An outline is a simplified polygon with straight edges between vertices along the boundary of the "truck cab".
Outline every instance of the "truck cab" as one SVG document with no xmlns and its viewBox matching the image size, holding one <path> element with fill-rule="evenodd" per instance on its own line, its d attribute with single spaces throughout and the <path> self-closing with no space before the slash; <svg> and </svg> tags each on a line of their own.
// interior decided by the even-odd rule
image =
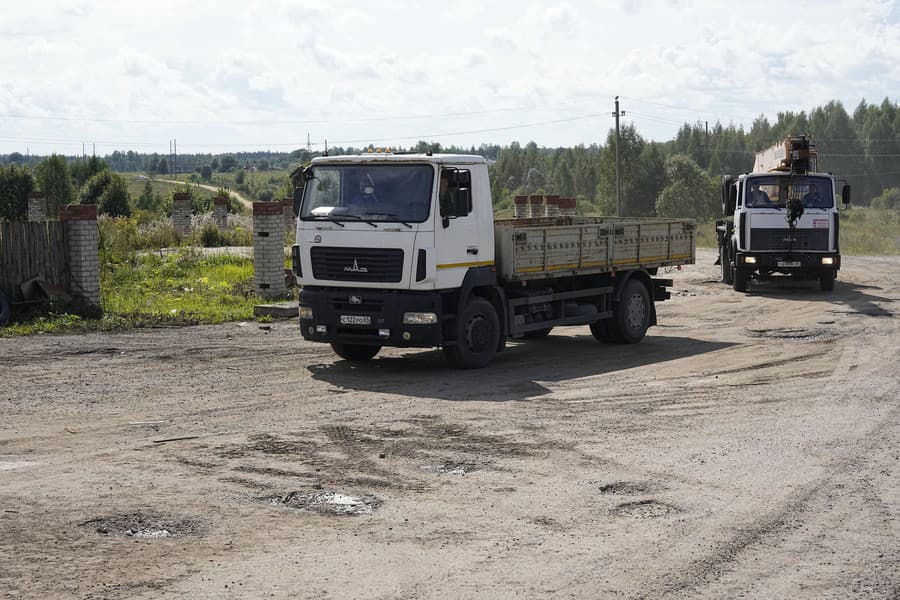
<svg viewBox="0 0 900 600">
<path fill-rule="evenodd" d="M 751 279 L 764 280 L 777 273 L 800 279 L 816 279 L 822 291 L 832 291 L 841 262 L 839 238 L 840 216 L 838 209 L 838 195 L 832 175 L 807 170 L 815 161 L 803 160 L 801 169 L 789 152 L 786 160 L 771 170 L 723 178 L 722 190 L 724 219 L 717 221 L 717 233 L 722 279 L 737 291 L 747 292 Z M 850 200 L 850 187 L 845 185 L 839 194 L 846 207 Z"/>
</svg>

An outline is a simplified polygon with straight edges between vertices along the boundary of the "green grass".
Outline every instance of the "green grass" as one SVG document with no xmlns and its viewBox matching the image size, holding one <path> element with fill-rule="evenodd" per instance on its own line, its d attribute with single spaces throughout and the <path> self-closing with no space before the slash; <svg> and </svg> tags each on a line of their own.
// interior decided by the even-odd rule
<svg viewBox="0 0 900 600">
<path fill-rule="evenodd" d="M 10 324 L 2 331 L 2 335 L 27 335 L 41 332 L 64 333 L 92 331 L 118 331 L 146 327 L 198 325 L 253 319 L 253 307 L 263 300 L 253 293 L 253 265 L 251 259 L 228 255 L 204 256 L 196 250 L 188 248 L 162 256 L 158 254 L 134 254 L 124 260 L 104 261 L 101 270 L 101 299 L 103 317 L 89 318 L 67 313 L 62 307 L 50 309 L 49 313 L 27 317 Z"/>
<path fill-rule="evenodd" d="M 884 210 L 861 207 L 854 207 L 840 213 L 840 239 L 841 253 L 845 255 L 900 255 L 900 210 Z M 698 223 L 697 246 L 716 249 L 717 245 L 714 221 Z"/>
</svg>

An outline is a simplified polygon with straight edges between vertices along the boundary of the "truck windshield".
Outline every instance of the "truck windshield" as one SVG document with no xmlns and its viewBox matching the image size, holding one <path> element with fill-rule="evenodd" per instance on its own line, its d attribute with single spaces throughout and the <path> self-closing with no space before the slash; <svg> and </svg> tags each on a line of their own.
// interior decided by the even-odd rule
<svg viewBox="0 0 900 600">
<path fill-rule="evenodd" d="M 300 214 L 301 220 L 320 220 L 382 222 L 419 223 L 427 219 L 430 212 L 434 172 L 432 166 L 421 164 L 388 165 L 384 164 L 316 165 L 311 168 L 306 182 Z"/>
<path fill-rule="evenodd" d="M 833 187 L 832 182 L 829 178 L 820 176 L 780 175 L 768 175 L 748 178 L 745 184 L 745 205 L 749 208 L 782 208 L 786 207 L 788 200 L 799 199 L 805 208 L 830 208 L 834 207 Z"/>
</svg>

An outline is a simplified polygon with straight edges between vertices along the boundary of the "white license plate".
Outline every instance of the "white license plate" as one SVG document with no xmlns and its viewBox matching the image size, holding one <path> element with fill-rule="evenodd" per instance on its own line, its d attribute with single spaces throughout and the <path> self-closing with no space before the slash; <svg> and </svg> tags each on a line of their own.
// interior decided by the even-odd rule
<svg viewBox="0 0 900 600">
<path fill-rule="evenodd" d="M 778 267 L 793 268 L 798 268 L 802 265 L 800 261 L 778 261 L 777 264 Z"/>
<path fill-rule="evenodd" d="M 340 315 L 340 323 L 344 325 L 371 325 L 371 317 L 363 315 Z"/>
</svg>

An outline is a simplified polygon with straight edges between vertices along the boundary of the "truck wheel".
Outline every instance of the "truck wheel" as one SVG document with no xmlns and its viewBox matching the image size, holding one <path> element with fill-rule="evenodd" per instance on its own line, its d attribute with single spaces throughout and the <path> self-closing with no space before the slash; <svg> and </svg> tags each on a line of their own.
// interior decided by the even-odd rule
<svg viewBox="0 0 900 600">
<path fill-rule="evenodd" d="M 819 275 L 819 287 L 821 291 L 833 291 L 835 286 L 835 271 L 831 270 L 821 271 Z"/>
<path fill-rule="evenodd" d="M 619 301 L 614 309 L 612 318 L 595 324 L 601 330 L 605 322 L 609 340 L 617 343 L 632 344 L 639 342 L 645 335 L 650 325 L 652 306 L 649 293 L 647 287 L 639 281 L 632 279 L 625 285 Z M 592 325 L 592 334 L 595 329 Z"/>
<path fill-rule="evenodd" d="M 473 297 L 457 317 L 457 337 L 456 344 L 445 348 L 445 353 L 449 359 L 456 367 L 466 369 L 481 368 L 487 366 L 496 352 L 500 339 L 500 325 L 497 313 L 493 305 L 483 298 Z"/>
<path fill-rule="evenodd" d="M 747 292 L 749 288 L 749 282 L 750 274 L 747 270 L 736 267 L 733 270 L 733 290 L 740 292 Z"/>
<path fill-rule="evenodd" d="M 719 246 L 719 256 L 722 273 L 722 280 L 725 284 L 730 285 L 733 283 L 733 275 L 730 257 L 725 246 Z"/>
<path fill-rule="evenodd" d="M 609 326 L 611 319 L 604 319 L 590 324 L 590 330 L 593 336 L 599 341 L 608 343 L 617 341 L 613 336 Z"/>
<path fill-rule="evenodd" d="M 381 346 L 374 346 L 353 344 L 337 343 L 331 343 L 332 348 L 336 354 L 348 361 L 355 362 L 367 361 L 374 357 L 380 351 Z"/>
<path fill-rule="evenodd" d="M 549 327 L 544 329 L 530 331 L 523 334 L 523 338 L 530 339 L 539 339 L 546 338 L 551 332 L 553 328 Z"/>
</svg>

